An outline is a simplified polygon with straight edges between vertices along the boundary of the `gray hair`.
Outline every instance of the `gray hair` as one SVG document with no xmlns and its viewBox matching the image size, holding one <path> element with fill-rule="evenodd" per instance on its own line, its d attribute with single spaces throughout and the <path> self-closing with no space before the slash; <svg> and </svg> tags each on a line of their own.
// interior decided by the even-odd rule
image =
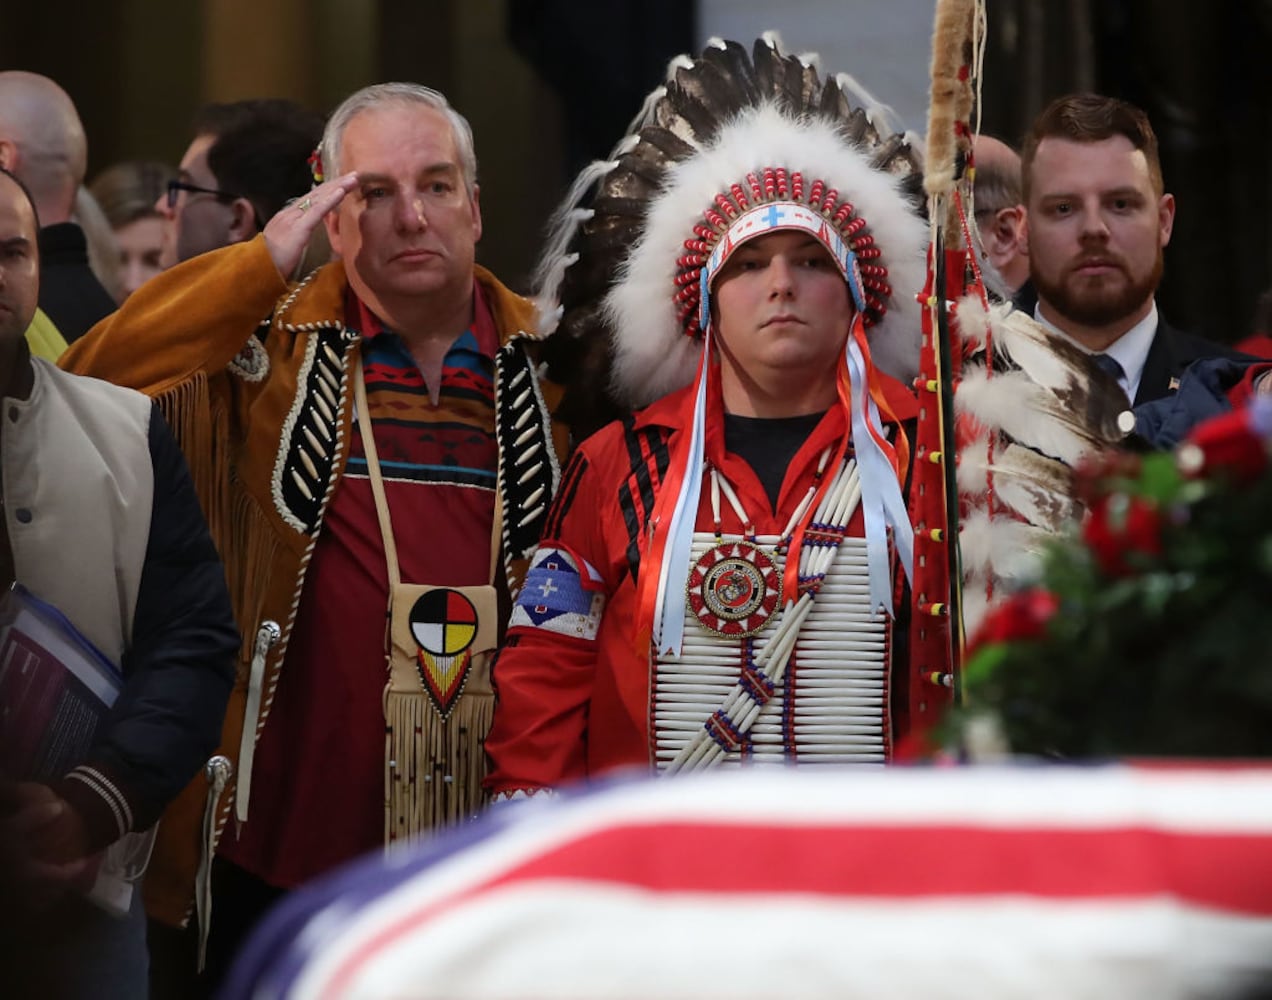
<svg viewBox="0 0 1272 1000">
<path fill-rule="evenodd" d="M 410 106 L 422 105 L 441 112 L 449 121 L 459 157 L 463 181 L 470 199 L 473 195 L 477 177 L 477 167 L 472 130 L 466 118 L 452 107 L 445 96 L 438 91 L 418 84 L 402 82 L 390 82 L 368 86 L 352 94 L 334 111 L 328 120 L 321 142 L 320 149 L 325 178 L 329 179 L 339 174 L 341 147 L 344 131 L 355 116 L 364 111 L 386 105 Z"/>
<path fill-rule="evenodd" d="M 998 159 L 988 159 L 984 162 L 976 164 L 974 187 L 975 206 L 978 215 L 983 211 L 994 212 L 1021 204 L 1023 200 L 1021 177 L 1019 165 L 1011 165 Z"/>
</svg>

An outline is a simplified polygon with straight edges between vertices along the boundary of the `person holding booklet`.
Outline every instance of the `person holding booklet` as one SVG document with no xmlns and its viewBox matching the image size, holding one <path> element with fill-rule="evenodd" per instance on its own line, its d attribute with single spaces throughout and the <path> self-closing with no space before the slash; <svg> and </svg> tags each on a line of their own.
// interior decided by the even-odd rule
<svg viewBox="0 0 1272 1000">
<path fill-rule="evenodd" d="M 143 998 L 147 993 L 146 927 L 138 893 L 95 894 L 102 852 L 127 835 L 147 830 L 208 758 L 217 743 L 239 644 L 223 572 L 181 453 L 159 411 L 142 394 L 65 372 L 29 355 L 23 336 L 35 310 L 39 290 L 38 217 L 30 195 L 14 175 L 0 169 L 0 578 L 1 586 L 27 615 L 53 623 L 37 642 L 16 643 L 14 625 L 0 643 L 0 762 L 0 876 L 5 996 Z M 51 774 L 12 752 L 50 705 L 31 692 L 65 690 L 78 682 L 52 682 L 44 671 L 76 670 L 77 649 L 98 649 L 118 675 L 98 691 L 104 708 L 79 759 L 63 759 Z M 64 739 L 69 712 L 52 710 L 45 728 L 50 743 Z"/>
</svg>

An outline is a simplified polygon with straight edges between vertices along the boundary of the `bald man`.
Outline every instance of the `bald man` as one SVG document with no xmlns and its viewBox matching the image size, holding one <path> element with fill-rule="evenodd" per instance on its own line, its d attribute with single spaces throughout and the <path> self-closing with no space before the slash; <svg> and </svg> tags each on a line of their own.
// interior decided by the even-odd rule
<svg viewBox="0 0 1272 1000">
<path fill-rule="evenodd" d="M 71 220 L 77 191 L 84 179 L 87 156 L 85 132 L 72 100 L 57 83 L 41 75 L 23 71 L 0 72 L 0 166 L 12 172 L 29 190 L 43 224 L 38 237 L 42 271 L 39 304 L 68 343 L 74 341 L 99 320 L 115 310 L 114 301 L 89 268 L 84 232 Z"/>
<path fill-rule="evenodd" d="M 1026 247 L 1021 239 L 1024 215 L 1022 199 L 1020 154 L 1003 142 L 987 135 L 977 135 L 973 143 L 975 170 L 974 187 L 975 219 L 982 243 L 982 268 L 986 262 L 993 268 L 988 275 L 992 287 L 996 276 L 1001 287 L 993 289 L 1003 298 L 1012 298 L 1029 278 L 1029 264 Z"/>
</svg>

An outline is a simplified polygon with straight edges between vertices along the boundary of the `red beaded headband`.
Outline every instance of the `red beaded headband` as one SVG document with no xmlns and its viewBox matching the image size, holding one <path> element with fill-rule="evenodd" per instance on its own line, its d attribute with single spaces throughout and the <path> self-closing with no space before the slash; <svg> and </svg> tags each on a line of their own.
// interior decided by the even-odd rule
<svg viewBox="0 0 1272 1000">
<path fill-rule="evenodd" d="M 702 279 L 703 268 L 732 226 L 751 209 L 767 204 L 786 203 L 810 207 L 831 224 L 857 260 L 864 293 L 863 321 L 869 326 L 879 322 L 885 314 L 892 289 L 887 281 L 888 269 L 881 264 L 860 263 L 879 259 L 881 252 L 868 232 L 866 219 L 856 216 L 852 202 L 840 201 L 838 189 L 828 189 L 822 179 L 815 180 L 805 201 L 803 175 L 797 171 L 789 174 L 785 168 L 765 167 L 761 173 L 762 180 L 753 172 L 746 175 L 747 190 L 740 184 L 734 183 L 727 194 L 717 194 L 713 205 L 703 212 L 704 223 L 694 224 L 694 238 L 684 240 L 685 254 L 677 258 L 674 300 L 678 306 L 677 317 L 684 332 L 691 337 L 701 333 Z M 827 245 L 833 254 L 836 247 Z"/>
</svg>

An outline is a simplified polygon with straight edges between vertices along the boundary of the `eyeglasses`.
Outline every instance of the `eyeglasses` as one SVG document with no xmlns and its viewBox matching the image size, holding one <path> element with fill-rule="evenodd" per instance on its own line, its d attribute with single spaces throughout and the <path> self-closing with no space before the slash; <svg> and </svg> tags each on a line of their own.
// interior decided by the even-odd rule
<svg viewBox="0 0 1272 1000">
<path fill-rule="evenodd" d="M 190 193 L 205 193 L 223 200 L 232 200 L 242 197 L 233 193 L 209 188 L 202 187 L 178 180 L 171 180 L 167 183 L 166 194 L 166 203 L 169 210 L 174 210 L 180 193 L 184 191 Z M 258 231 L 264 229 L 264 222 L 254 203 L 252 203 L 253 219 Z M 250 204 L 252 199 L 247 199 Z"/>
<path fill-rule="evenodd" d="M 239 196 L 229 192 L 202 187 L 179 180 L 174 179 L 167 182 L 167 205 L 170 210 L 175 209 L 177 201 L 181 192 L 196 193 L 205 193 L 223 199 L 233 199 Z"/>
</svg>

